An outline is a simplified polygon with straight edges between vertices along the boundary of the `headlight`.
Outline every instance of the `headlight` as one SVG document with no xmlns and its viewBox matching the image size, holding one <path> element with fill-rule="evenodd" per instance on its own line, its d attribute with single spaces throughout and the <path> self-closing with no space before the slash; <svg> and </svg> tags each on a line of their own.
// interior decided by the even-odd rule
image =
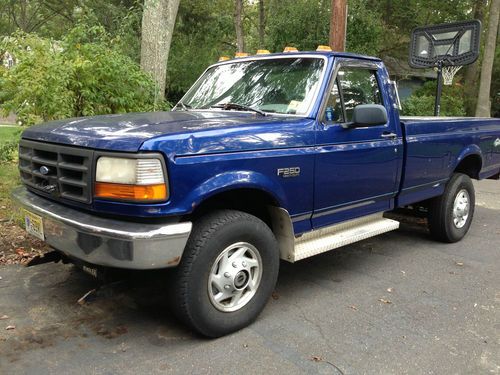
<svg viewBox="0 0 500 375">
<path fill-rule="evenodd" d="M 168 197 L 168 193 L 162 166 L 161 161 L 155 158 L 137 158 L 139 159 L 101 156 L 97 161 L 96 172 L 95 197 L 122 200 L 149 201 L 165 201 Z"/>
</svg>

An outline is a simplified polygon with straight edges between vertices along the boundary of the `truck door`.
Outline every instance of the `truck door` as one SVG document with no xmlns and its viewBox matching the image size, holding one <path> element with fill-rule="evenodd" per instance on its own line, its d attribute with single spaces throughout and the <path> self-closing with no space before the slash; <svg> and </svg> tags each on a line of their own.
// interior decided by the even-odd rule
<svg viewBox="0 0 500 375">
<path fill-rule="evenodd" d="M 393 107 L 389 79 L 381 63 L 349 59 L 337 59 L 329 90 L 320 111 L 316 142 L 314 209 L 311 225 L 316 228 L 365 215 L 391 209 L 393 200 L 398 190 L 403 153 L 403 144 L 398 115 Z M 383 104 L 388 112 L 388 123 L 381 125 L 346 129 L 340 125 L 346 122 L 351 122 L 354 109 L 359 104 Z"/>
</svg>

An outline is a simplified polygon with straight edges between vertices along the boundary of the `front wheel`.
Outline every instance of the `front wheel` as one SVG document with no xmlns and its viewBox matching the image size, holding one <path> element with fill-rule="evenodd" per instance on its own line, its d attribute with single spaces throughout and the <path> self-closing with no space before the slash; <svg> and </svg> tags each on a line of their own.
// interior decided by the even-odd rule
<svg viewBox="0 0 500 375">
<path fill-rule="evenodd" d="M 442 196 L 433 199 L 429 208 L 429 228 L 432 236 L 439 241 L 451 243 L 456 242 L 462 239 L 468 231 L 472 222 L 475 204 L 475 194 L 474 187 L 470 178 L 466 174 L 455 173 L 448 182 Z"/>
<path fill-rule="evenodd" d="M 250 324 L 258 315 L 264 307 L 274 288 L 277 278 L 279 266 L 279 251 L 277 242 L 270 228 L 262 221 L 256 217 L 243 212 L 231 210 L 220 210 L 205 216 L 195 222 L 193 231 L 187 244 L 182 260 L 175 273 L 172 306 L 176 315 L 188 325 L 200 333 L 210 337 L 217 337 L 233 332 Z"/>
</svg>

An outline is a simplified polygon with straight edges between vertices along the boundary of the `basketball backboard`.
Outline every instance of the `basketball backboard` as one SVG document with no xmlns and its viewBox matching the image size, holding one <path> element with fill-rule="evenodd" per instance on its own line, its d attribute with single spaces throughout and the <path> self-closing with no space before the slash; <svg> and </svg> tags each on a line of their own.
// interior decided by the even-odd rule
<svg viewBox="0 0 500 375">
<path fill-rule="evenodd" d="M 479 57 L 481 22 L 477 20 L 419 27 L 413 30 L 411 40 L 409 61 L 409 65 L 414 68 L 427 68 L 440 66 L 452 66 L 472 64 Z"/>
</svg>

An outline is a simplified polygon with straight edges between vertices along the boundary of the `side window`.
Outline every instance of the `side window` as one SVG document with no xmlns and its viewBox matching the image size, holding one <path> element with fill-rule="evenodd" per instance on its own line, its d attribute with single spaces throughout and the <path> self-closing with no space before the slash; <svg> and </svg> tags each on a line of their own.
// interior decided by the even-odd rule
<svg viewBox="0 0 500 375">
<path fill-rule="evenodd" d="M 338 81 L 336 80 L 329 95 L 325 112 L 325 116 L 324 119 L 328 122 L 344 122 L 344 119 L 340 94 L 338 86 Z"/>
<path fill-rule="evenodd" d="M 380 90 L 376 76 L 376 71 L 363 68 L 344 68 L 339 71 L 337 82 L 339 82 L 343 97 L 347 122 L 352 121 L 352 116 L 354 108 L 358 105 L 363 104 L 382 104 L 382 100 Z"/>
</svg>

